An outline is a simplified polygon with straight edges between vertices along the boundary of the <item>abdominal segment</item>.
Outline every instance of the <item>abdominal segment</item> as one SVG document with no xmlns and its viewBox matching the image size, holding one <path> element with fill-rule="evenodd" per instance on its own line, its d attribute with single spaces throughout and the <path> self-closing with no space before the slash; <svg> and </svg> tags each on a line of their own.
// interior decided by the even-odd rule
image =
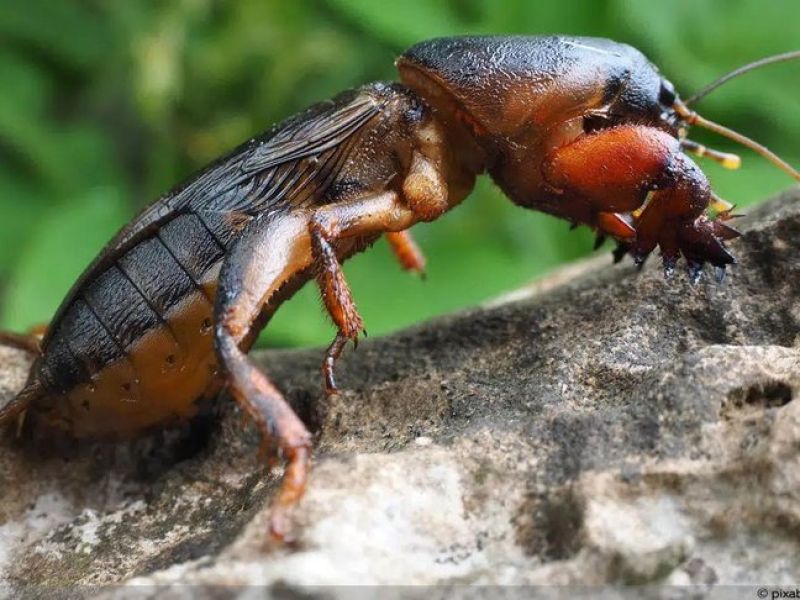
<svg viewBox="0 0 800 600">
<path fill-rule="evenodd" d="M 67 428 L 75 437 L 130 437 L 144 429 L 190 418 L 197 412 L 198 401 L 217 387 L 217 362 L 213 345 L 212 306 L 204 294 L 198 291 L 186 297 L 168 313 L 163 324 L 146 332 L 131 345 L 126 355 L 112 362 L 91 376 L 90 380 L 79 384 L 64 393 L 60 402 L 55 402 L 44 420 L 59 428 Z"/>
</svg>

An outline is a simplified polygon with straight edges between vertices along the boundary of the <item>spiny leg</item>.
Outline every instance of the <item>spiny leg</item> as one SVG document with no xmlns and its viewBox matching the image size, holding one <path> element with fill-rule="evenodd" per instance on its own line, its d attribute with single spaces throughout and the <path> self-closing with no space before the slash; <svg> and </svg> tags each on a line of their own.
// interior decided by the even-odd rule
<svg viewBox="0 0 800 600">
<path fill-rule="evenodd" d="M 435 162 L 418 151 L 414 151 L 411 166 L 403 184 L 402 199 L 394 191 L 353 201 L 340 205 L 327 205 L 316 210 L 310 224 L 313 251 L 318 270 L 318 280 L 326 307 L 339 331 L 326 353 L 322 368 L 327 393 L 336 393 L 334 370 L 337 362 L 349 338 L 356 343 L 359 331 L 363 330 L 363 322 L 357 311 L 333 247 L 334 242 L 341 239 L 385 233 L 395 249 L 399 248 L 411 267 L 424 267 L 424 259 L 406 230 L 420 220 L 433 220 L 449 208 L 447 187 Z"/>
<path fill-rule="evenodd" d="M 632 245 L 632 253 L 636 262 L 642 262 L 656 246 L 660 246 L 665 273 L 668 277 L 673 273 L 677 260 L 681 254 L 686 258 L 691 283 L 696 283 L 701 276 L 703 263 L 708 261 L 716 268 L 718 281 L 723 278 L 726 265 L 734 263 L 734 259 L 723 243 L 738 236 L 737 232 L 722 222 L 728 218 L 726 214 L 718 215 L 714 222 L 705 213 L 711 198 L 709 184 L 699 169 L 686 155 L 677 155 L 672 160 L 671 171 L 677 175 L 673 184 L 653 192 L 646 205 L 636 219 L 636 240 Z"/>
<path fill-rule="evenodd" d="M 545 163 L 544 174 L 549 183 L 562 192 L 566 206 L 573 202 L 583 205 L 588 202 L 595 207 L 595 221 L 588 223 L 611 235 L 632 253 L 637 264 L 641 264 L 656 246 L 660 246 L 666 272 L 670 274 L 678 257 L 681 253 L 687 260 L 692 281 L 697 281 L 703 261 L 709 261 L 720 270 L 734 261 L 723 243 L 739 234 L 723 223 L 727 216 L 721 213 L 714 222 L 704 214 L 713 197 L 706 176 L 681 150 L 679 141 L 661 130 L 644 126 L 620 126 L 593 132 L 556 150 Z"/>
<path fill-rule="evenodd" d="M 312 264 L 306 216 L 278 215 L 274 218 L 260 220 L 247 229 L 228 254 L 220 275 L 215 312 L 215 342 L 220 364 L 227 377 L 231 394 L 244 411 L 254 420 L 262 438 L 260 453 L 262 458 L 273 445 L 286 461 L 284 477 L 272 503 L 270 519 L 271 534 L 277 539 L 284 540 L 289 536 L 288 512 L 299 500 L 305 489 L 311 454 L 311 435 L 278 390 L 241 350 L 253 336 L 250 330 L 263 308 L 286 281 Z M 271 245 L 275 239 L 286 240 L 286 244 L 277 250 Z"/>
<path fill-rule="evenodd" d="M 399 232 L 389 232 L 385 236 L 392 250 L 403 269 L 411 272 L 418 273 L 424 278 L 425 272 L 426 260 L 422 252 L 409 231 L 403 231 Z"/>
<path fill-rule="evenodd" d="M 337 392 L 334 374 L 335 364 L 349 339 L 357 346 L 359 333 L 364 330 L 363 321 L 357 310 L 340 263 L 332 246 L 321 226 L 315 222 L 311 227 L 312 252 L 317 263 L 317 280 L 325 307 L 337 328 L 337 335 L 326 352 L 322 368 L 326 391 L 329 395 Z"/>
<path fill-rule="evenodd" d="M 316 210 L 311 219 L 309 227 L 312 251 L 317 269 L 317 279 L 325 306 L 337 329 L 337 334 L 327 351 L 321 365 L 327 394 L 336 394 L 335 365 L 349 339 L 357 344 L 358 335 L 363 329 L 363 320 L 359 315 L 334 248 L 334 242 L 342 239 L 392 231 L 409 226 L 415 222 L 416 216 L 412 210 L 401 202 L 397 194 L 391 192 L 356 200 L 343 205 L 329 205 Z"/>
<path fill-rule="evenodd" d="M 357 310 L 350 290 L 343 273 L 341 266 L 329 241 L 319 225 L 312 225 L 312 246 L 315 256 L 319 262 L 317 279 L 326 308 L 338 329 L 337 334 L 325 353 L 322 369 L 325 383 L 326 393 L 333 394 L 339 391 L 335 382 L 335 365 L 342 353 L 348 340 L 352 340 L 356 348 L 359 332 L 367 333 L 363 326 L 363 320 Z M 404 269 L 424 274 L 425 259 L 408 231 L 390 232 L 384 234 Z"/>
</svg>

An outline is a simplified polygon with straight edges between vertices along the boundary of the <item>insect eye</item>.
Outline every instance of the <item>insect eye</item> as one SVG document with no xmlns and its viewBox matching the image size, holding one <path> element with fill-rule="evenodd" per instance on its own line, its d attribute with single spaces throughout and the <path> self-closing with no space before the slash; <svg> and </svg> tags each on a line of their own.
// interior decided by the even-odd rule
<svg viewBox="0 0 800 600">
<path fill-rule="evenodd" d="M 673 84 L 666 80 L 662 80 L 658 99 L 659 103 L 665 106 L 671 107 L 674 103 L 677 97 Z"/>
</svg>

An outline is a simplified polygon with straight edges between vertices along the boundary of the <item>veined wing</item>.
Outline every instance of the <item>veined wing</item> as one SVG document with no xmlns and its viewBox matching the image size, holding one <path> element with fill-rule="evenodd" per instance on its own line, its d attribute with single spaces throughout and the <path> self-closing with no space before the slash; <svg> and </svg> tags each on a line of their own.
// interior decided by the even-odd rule
<svg viewBox="0 0 800 600">
<path fill-rule="evenodd" d="M 240 215 L 251 216 L 287 203 L 297 206 L 303 206 L 322 194 L 344 163 L 360 129 L 383 110 L 384 102 L 362 89 L 345 93 L 328 102 L 318 104 L 274 127 L 263 135 L 246 142 L 210 165 L 154 202 L 118 233 L 76 281 L 54 316 L 53 323 L 57 321 L 80 289 L 136 244 L 156 232 L 162 225 L 181 214 L 192 212 L 204 215 Z"/>
<path fill-rule="evenodd" d="M 186 210 L 201 212 L 240 212 L 254 215 L 277 204 L 290 193 L 298 191 L 296 187 L 302 180 L 311 177 L 321 180 L 320 173 L 332 167 L 332 159 L 346 151 L 355 133 L 383 110 L 383 102 L 363 90 L 353 90 L 343 94 L 330 101 L 317 104 L 273 127 L 270 131 L 239 146 L 152 204 L 121 232 L 115 240 L 117 247 L 126 246 L 142 232 Z M 301 163 L 303 158 L 316 159 L 310 167 Z"/>
</svg>

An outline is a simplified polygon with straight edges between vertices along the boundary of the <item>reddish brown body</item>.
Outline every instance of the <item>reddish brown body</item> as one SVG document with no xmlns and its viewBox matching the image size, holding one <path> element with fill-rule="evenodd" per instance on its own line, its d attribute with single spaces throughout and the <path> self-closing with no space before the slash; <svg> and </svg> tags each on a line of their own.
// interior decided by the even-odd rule
<svg viewBox="0 0 800 600">
<path fill-rule="evenodd" d="M 5 337 L 38 353 L 26 389 L 0 415 L 0 422 L 23 414 L 34 426 L 59 428 L 76 436 L 121 437 L 193 416 L 199 403 L 228 382 L 231 393 L 260 427 L 266 444 L 272 439 L 287 461 L 287 472 L 274 506 L 273 531 L 285 534 L 284 513 L 303 492 L 310 451 L 310 435 L 273 385 L 245 356 L 250 344 L 280 303 L 308 280 L 315 278 L 338 332 L 322 364 L 328 391 L 334 391 L 333 367 L 347 340 L 356 340 L 362 326 L 339 263 L 386 233 L 403 267 L 421 272 L 425 262 L 405 230 L 417 222 L 435 219 L 467 196 L 477 175 L 487 171 L 514 202 L 588 225 L 614 238 L 640 261 L 659 244 L 668 270 L 683 253 L 695 275 L 704 260 L 722 268 L 734 261 L 722 243 L 736 232 L 703 216 L 712 195 L 703 173 L 681 152 L 679 103 L 671 87 L 638 50 L 606 40 L 556 37 L 445 38 L 417 45 L 397 60 L 403 84 L 372 84 L 312 108 L 239 147 L 151 205 L 111 242 L 69 293 L 40 344 L 18 337 Z"/>
<path fill-rule="evenodd" d="M 78 437 L 129 437 L 149 428 L 192 417 L 200 401 L 218 390 L 222 382 L 214 349 L 214 306 L 222 264 L 250 222 L 264 218 L 271 220 L 269 252 L 294 254 L 265 259 L 265 266 L 286 260 L 281 273 L 272 273 L 274 291 L 291 278 L 296 286 L 312 276 L 308 220 L 315 207 L 343 203 L 365 191 L 380 191 L 398 171 L 397 159 L 411 162 L 407 115 L 420 122 L 424 114 L 409 91 L 381 84 L 346 94 L 251 141 L 152 205 L 115 238 L 80 280 L 62 306 L 41 346 L 43 351 L 33 369 L 31 385 L 41 389 L 37 401 L 28 409 L 28 417 L 39 425 L 63 429 Z M 270 167 L 254 169 L 251 176 L 239 175 L 262 151 L 270 161 L 276 147 L 296 141 L 298 126 L 312 126 L 338 137 L 314 150 L 304 136 L 297 139 L 300 155 Z M 377 158 L 365 156 L 379 143 L 397 154 Z M 341 244 L 340 255 L 344 256 L 367 240 Z M 246 351 L 257 332 L 254 328 L 238 345 Z M 275 307 L 266 301 L 260 311 L 264 320 Z M 302 222 L 302 233 L 290 225 Z"/>
</svg>

